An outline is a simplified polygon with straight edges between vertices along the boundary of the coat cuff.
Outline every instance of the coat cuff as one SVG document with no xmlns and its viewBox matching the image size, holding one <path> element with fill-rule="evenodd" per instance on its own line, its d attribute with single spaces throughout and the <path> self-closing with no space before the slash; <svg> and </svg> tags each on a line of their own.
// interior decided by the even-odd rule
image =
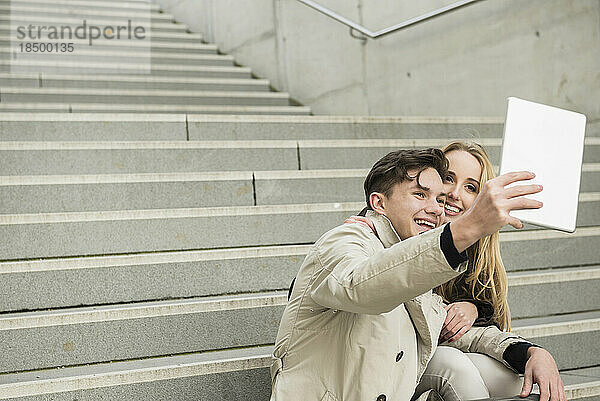
<svg viewBox="0 0 600 401">
<path fill-rule="evenodd" d="M 455 246 L 450 228 L 450 224 L 446 224 L 442 233 L 440 237 L 440 247 L 448 263 L 452 268 L 456 270 L 460 264 L 467 261 L 468 259 L 466 251 L 464 251 L 459 253 Z"/>
<path fill-rule="evenodd" d="M 519 373 L 522 374 L 525 372 L 525 367 L 527 360 L 527 352 L 530 347 L 541 347 L 531 343 L 527 342 L 517 342 L 508 346 L 505 350 L 503 354 L 503 358 L 506 362 L 508 364 Z"/>
</svg>

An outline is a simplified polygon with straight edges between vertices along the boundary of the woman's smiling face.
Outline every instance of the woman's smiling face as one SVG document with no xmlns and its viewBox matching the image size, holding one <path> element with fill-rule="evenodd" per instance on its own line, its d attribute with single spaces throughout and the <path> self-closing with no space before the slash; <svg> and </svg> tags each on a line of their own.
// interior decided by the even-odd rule
<svg viewBox="0 0 600 401">
<path fill-rule="evenodd" d="M 482 172 L 482 168 L 478 160 L 468 152 L 460 150 L 453 150 L 445 154 L 449 162 L 449 169 L 448 174 L 444 180 L 444 188 L 447 195 L 445 210 L 446 221 L 452 221 L 462 214 L 471 207 L 480 190 L 480 183 Z"/>
</svg>

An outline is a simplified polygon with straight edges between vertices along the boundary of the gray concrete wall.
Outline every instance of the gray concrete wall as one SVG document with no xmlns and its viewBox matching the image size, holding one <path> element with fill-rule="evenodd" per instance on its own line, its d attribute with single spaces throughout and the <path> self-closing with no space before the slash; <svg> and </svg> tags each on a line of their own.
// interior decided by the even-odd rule
<svg viewBox="0 0 600 401">
<path fill-rule="evenodd" d="M 350 37 L 346 27 L 293 0 L 158 0 L 161 5 L 194 30 L 205 34 L 206 40 L 216 42 L 223 52 L 232 54 L 240 64 L 251 66 L 258 76 L 268 78 L 276 89 L 289 92 L 299 101 L 310 106 L 316 114 L 483 116 L 503 116 L 507 97 L 514 96 L 584 112 L 590 120 L 600 119 L 600 0 L 487 0 L 378 40 L 371 40 L 364 44 Z M 374 31 L 449 3 L 454 0 L 422 0 L 418 2 L 391 0 L 319 0 L 323 4 Z"/>
</svg>

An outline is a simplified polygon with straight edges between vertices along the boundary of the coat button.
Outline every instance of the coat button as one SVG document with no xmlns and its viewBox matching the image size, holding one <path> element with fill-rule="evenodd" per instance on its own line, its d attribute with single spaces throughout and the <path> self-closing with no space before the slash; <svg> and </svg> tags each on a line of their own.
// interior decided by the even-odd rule
<svg viewBox="0 0 600 401">
<path fill-rule="evenodd" d="M 386 395 L 382 394 L 377 397 L 377 401 L 386 401 Z"/>
<path fill-rule="evenodd" d="M 401 351 L 397 354 L 396 358 L 396 362 L 400 361 L 400 360 L 403 356 L 404 352 L 402 351 Z"/>
</svg>

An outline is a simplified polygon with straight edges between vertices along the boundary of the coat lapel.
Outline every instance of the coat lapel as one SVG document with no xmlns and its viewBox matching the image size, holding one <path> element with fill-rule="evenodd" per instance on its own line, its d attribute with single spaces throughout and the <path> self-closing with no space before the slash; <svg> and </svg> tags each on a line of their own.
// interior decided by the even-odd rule
<svg viewBox="0 0 600 401">
<path fill-rule="evenodd" d="M 377 213 L 371 210 L 367 210 L 366 217 L 372 221 L 374 226 L 376 230 L 376 234 L 386 249 L 397 243 L 400 242 L 400 238 L 393 227 L 391 221 L 385 216 Z"/>
<path fill-rule="evenodd" d="M 442 305 L 439 306 L 431 290 L 404 304 L 419 337 L 419 360 L 418 377 L 421 376 L 436 347 L 442 324 L 445 318 L 445 312 Z M 401 241 L 390 220 L 385 216 L 377 213 L 369 209 L 365 216 L 371 220 L 376 230 L 376 234 L 386 249 Z"/>
</svg>

